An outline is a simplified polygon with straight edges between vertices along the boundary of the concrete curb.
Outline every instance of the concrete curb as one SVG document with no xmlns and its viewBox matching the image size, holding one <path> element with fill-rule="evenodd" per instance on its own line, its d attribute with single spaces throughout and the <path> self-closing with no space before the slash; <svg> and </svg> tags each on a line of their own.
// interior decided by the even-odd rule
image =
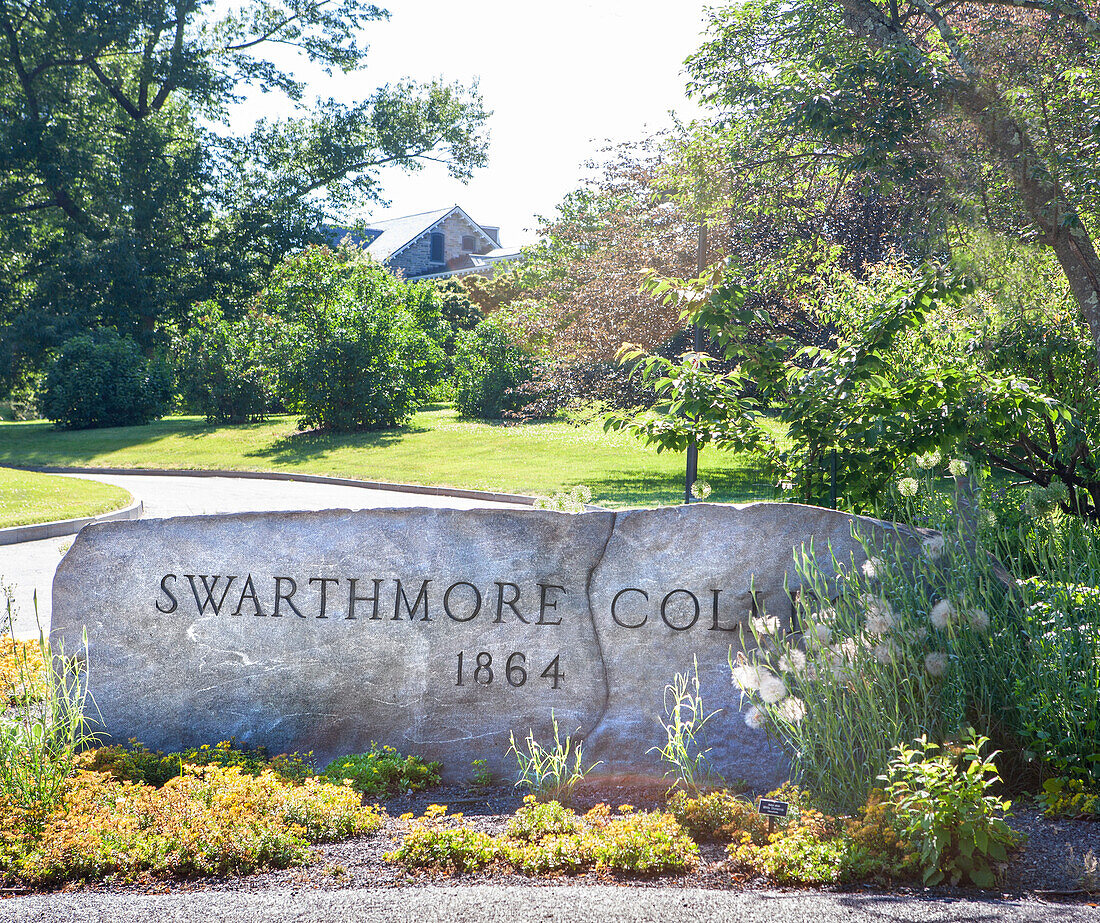
<svg viewBox="0 0 1100 923">
<path fill-rule="evenodd" d="M 91 474 L 138 475 L 205 478 L 214 477 L 285 481 L 324 484 L 437 496 L 454 497 L 527 505 L 533 505 L 536 499 L 530 496 L 469 489 L 369 481 L 350 478 L 282 472 L 241 471 L 228 469 L 172 469 L 5 465 L 12 469 L 53 474 Z M 107 516 L 93 519 L 70 521 L 82 524 L 71 532 L 61 532 L 52 534 L 74 534 L 80 527 L 93 521 L 106 521 Z M 0 544 L 13 543 L 32 539 L 0 539 Z M 55 524 L 49 523 L 18 528 L 32 529 Z M 113 514 L 113 518 L 138 518 L 140 511 L 136 515 L 127 517 Z M 37 536 L 44 539 L 53 535 Z M 0 530 L 1 535 L 10 530 Z"/>
<path fill-rule="evenodd" d="M 143 512 L 143 502 L 138 500 L 124 508 L 96 516 L 2 528 L 0 528 L 0 546 L 77 534 L 87 524 L 123 520 L 132 520 L 140 518 Z"/>
</svg>

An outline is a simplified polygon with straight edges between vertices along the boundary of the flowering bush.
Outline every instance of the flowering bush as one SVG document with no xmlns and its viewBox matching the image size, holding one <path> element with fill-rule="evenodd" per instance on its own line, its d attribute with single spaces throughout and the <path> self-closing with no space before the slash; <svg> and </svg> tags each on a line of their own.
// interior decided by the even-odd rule
<svg viewBox="0 0 1100 923">
<path fill-rule="evenodd" d="M 829 809 L 851 814 L 864 802 L 877 776 L 886 770 L 894 744 L 925 734 L 939 741 L 956 739 L 964 727 L 974 722 L 1003 741 L 1015 713 L 1015 684 L 1025 645 L 1017 628 L 1016 607 L 1003 575 L 951 509 L 939 510 L 944 529 L 936 533 L 901 532 L 862 536 L 867 558 L 860 566 L 834 560 L 835 577 L 819 568 L 810 548 L 796 562 L 803 582 L 795 618 L 790 629 L 767 615 L 751 620 L 737 662 L 730 662 L 734 681 L 749 701 L 745 722 L 777 735 L 788 746 L 802 780 Z M 938 452 L 914 460 L 923 512 L 932 511 L 930 469 L 944 461 Z"/>
<path fill-rule="evenodd" d="M 873 792 L 854 818 L 845 819 L 828 815 L 810 806 L 806 792 L 787 785 L 768 796 L 788 801 L 793 813 L 772 829 L 760 816 L 737 832 L 730 828 L 731 841 L 727 849 L 733 868 L 764 876 L 779 884 L 816 884 L 872 879 L 911 878 L 917 869 L 916 851 L 908 841 L 896 832 L 894 814 L 879 792 Z"/>
<path fill-rule="evenodd" d="M 501 837 L 492 837 L 462 824 L 460 814 L 446 818 L 445 809 L 435 805 L 421 819 L 413 821 L 399 848 L 385 857 L 412 870 L 421 869 L 450 872 L 468 872 L 494 865 L 527 874 L 574 873 L 603 869 L 634 875 L 672 874 L 693 867 L 699 854 L 696 846 L 671 815 L 661 812 L 635 812 L 626 805 L 614 816 L 607 805 L 599 805 L 581 816 L 555 802 L 541 804 L 529 795 Z"/>
<path fill-rule="evenodd" d="M 1045 814 L 1051 816 L 1088 817 L 1100 819 L 1100 787 L 1091 788 L 1079 779 L 1053 778 L 1045 781 L 1038 797 Z"/>
<path fill-rule="evenodd" d="M 128 880 L 144 872 L 159 876 L 184 876 L 240 874 L 264 867 L 283 867 L 305 861 L 309 843 L 374 832 L 382 823 L 378 810 L 363 806 L 359 795 L 346 786 L 337 786 L 310 779 L 295 785 L 266 770 L 253 777 L 234 767 L 207 766 L 188 770 L 159 787 L 120 781 L 105 773 L 81 771 L 71 780 L 60 802 L 39 827 L 29 823 L 26 811 L 3 811 L 0 822 L 0 874 L 5 880 L 37 885 L 94 879 L 116 874 Z"/>
<path fill-rule="evenodd" d="M 767 819 L 759 814 L 751 803 L 725 790 L 690 795 L 683 791 L 674 791 L 669 800 L 669 808 L 678 822 L 698 841 L 729 841 L 736 834 L 746 831 L 755 837 L 766 835 L 768 825 Z"/>
</svg>

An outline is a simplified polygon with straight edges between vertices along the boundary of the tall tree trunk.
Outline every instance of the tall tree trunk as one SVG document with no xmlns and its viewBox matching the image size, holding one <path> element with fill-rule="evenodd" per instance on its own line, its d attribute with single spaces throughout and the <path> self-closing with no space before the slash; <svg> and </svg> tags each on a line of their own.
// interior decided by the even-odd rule
<svg viewBox="0 0 1100 923">
<path fill-rule="evenodd" d="M 1100 262 L 1094 244 L 1060 185 L 1041 160 L 1023 125 L 1005 112 L 1004 104 L 988 90 L 970 86 L 952 95 L 956 102 L 982 134 L 986 142 L 1012 178 L 1026 213 L 1041 235 L 1041 242 L 1053 249 L 1067 279 L 1070 289 L 1089 328 L 1100 365 Z"/>
<path fill-rule="evenodd" d="M 950 49 L 965 77 L 945 80 L 938 86 L 942 102 L 957 105 L 980 132 L 991 151 L 1012 177 L 1025 212 L 1042 235 L 1042 241 L 1054 250 L 1094 342 L 1097 360 L 1100 365 L 1100 261 L 1094 244 L 1064 192 L 1036 150 L 1022 123 L 1013 117 L 996 92 L 994 85 L 974 69 L 961 49 L 949 43 Z M 875 47 L 899 49 L 915 63 L 926 55 L 895 19 L 891 20 L 873 0 L 839 0 L 848 29 Z M 930 18 L 939 15 L 931 6 L 923 4 Z"/>
</svg>

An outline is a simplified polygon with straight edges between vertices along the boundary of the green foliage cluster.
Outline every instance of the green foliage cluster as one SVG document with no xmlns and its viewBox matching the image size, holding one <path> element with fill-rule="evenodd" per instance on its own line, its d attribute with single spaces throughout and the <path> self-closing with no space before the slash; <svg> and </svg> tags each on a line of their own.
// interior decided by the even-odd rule
<svg viewBox="0 0 1100 923">
<path fill-rule="evenodd" d="M 471 872 L 491 867 L 508 868 L 527 875 L 576 874 L 594 870 L 605 870 L 635 876 L 672 874 L 693 868 L 698 856 L 697 847 L 669 813 L 636 812 L 624 805 L 615 816 L 606 805 L 599 805 L 581 816 L 555 802 L 540 804 L 530 795 L 510 822 L 503 836 L 495 837 L 475 831 L 461 821 L 461 814 L 446 818 L 445 808 L 436 805 L 420 819 L 412 821 L 400 847 L 385 858 L 412 870 L 428 870 L 438 872 Z"/>
<path fill-rule="evenodd" d="M 1100 787 L 1088 785 L 1079 778 L 1069 778 L 1055 777 L 1044 781 L 1042 788 L 1038 795 L 1038 799 L 1043 808 L 1044 813 L 1049 816 L 1086 817 L 1100 819 Z"/>
<path fill-rule="evenodd" d="M 278 390 L 287 406 L 301 415 L 300 426 L 344 430 L 393 428 L 408 420 L 441 364 L 442 353 L 432 335 L 440 336 L 443 326 L 433 286 L 409 285 L 350 248 L 333 249 L 312 247 L 282 262 L 253 307 L 258 314 L 272 316 L 277 326 Z"/>
<path fill-rule="evenodd" d="M 383 818 L 375 808 L 365 807 L 356 791 L 312 778 L 295 784 L 266 769 L 252 776 L 235 767 L 207 766 L 188 768 L 159 787 L 120 780 L 106 773 L 81 771 L 67 781 L 62 796 L 48 816 L 37 815 L 0 794 L 0 880 L 31 886 L 51 886 L 70 881 L 90 881 L 109 877 L 132 880 L 142 875 L 173 877 L 242 874 L 262 868 L 280 868 L 305 862 L 309 844 L 376 832 Z"/>
<path fill-rule="evenodd" d="M 185 773 L 188 767 L 214 766 L 239 769 L 244 774 L 254 776 L 267 771 L 288 782 L 300 782 L 316 777 L 335 783 L 346 783 L 359 793 L 369 796 L 382 796 L 399 792 L 419 791 L 440 783 L 440 763 L 427 762 L 415 755 L 402 755 L 392 747 L 373 745 L 369 752 L 340 757 L 330 762 L 320 774 L 312 769 L 312 754 L 282 754 L 272 757 L 264 746 L 249 746 L 232 738 L 212 746 L 207 744 L 175 752 L 151 751 L 134 739 L 127 745 L 113 745 L 95 748 L 81 755 L 80 764 L 84 770 L 107 773 L 117 780 L 159 787 Z"/>
<path fill-rule="evenodd" d="M 107 773 L 117 780 L 159 787 L 185 773 L 184 767 L 214 766 L 239 769 L 244 774 L 254 776 L 267 770 L 285 781 L 300 782 L 314 775 L 310 767 L 311 754 L 282 754 L 272 757 L 264 746 L 249 746 L 232 738 L 213 745 L 206 744 L 176 752 L 151 751 L 134 738 L 126 745 L 116 744 L 94 748 L 81 755 L 81 767 L 88 771 Z"/>
<path fill-rule="evenodd" d="M 958 755 L 937 753 L 940 747 L 923 737 L 917 739 L 917 748 L 900 744 L 883 780 L 905 836 L 918 846 L 924 883 L 933 885 L 947 878 L 954 884 L 965 878 L 979 887 L 992 887 L 997 881 L 997 864 L 1006 862 L 1010 850 L 1020 843 L 1020 838 L 997 814 L 1010 808 L 1010 803 L 987 794 L 989 788 L 1001 781 L 991 758 L 983 756 L 982 750 L 989 739 L 979 736 L 971 729 Z"/>
<path fill-rule="evenodd" d="M 156 358 L 146 358 L 135 341 L 107 327 L 91 333 L 81 334 L 65 341 L 47 371 L 38 400 L 42 413 L 61 428 L 78 429 L 143 424 L 160 417 L 169 410 L 172 394 L 172 377 L 168 365 Z"/>
<path fill-rule="evenodd" d="M 516 393 L 516 389 L 532 378 L 533 360 L 518 346 L 502 316 L 498 314 L 484 319 L 471 329 L 460 331 L 455 338 L 455 405 L 461 415 L 468 417 L 499 418 L 505 410 L 514 410 L 526 400 Z"/>
<path fill-rule="evenodd" d="M 809 794 L 788 783 L 766 797 L 788 802 L 791 815 L 770 823 L 749 801 L 722 790 L 692 795 L 682 791 L 675 792 L 668 803 L 675 817 L 697 840 L 727 842 L 727 851 L 734 869 L 761 875 L 779 884 L 815 884 L 849 882 L 870 879 L 895 879 L 912 877 L 916 869 L 914 848 L 897 832 L 895 815 L 880 793 L 873 793 L 853 818 L 836 818 L 811 807 Z"/>
<path fill-rule="evenodd" d="M 1019 717 L 1019 732 L 1025 746 L 1054 771 L 1100 781 L 1100 653 L 1100 586 L 1087 586 L 1059 581 L 1047 581 L 1033 577 L 1019 583 L 1022 608 L 1021 626 L 1028 639 L 1028 671 L 1016 676 L 1014 698 Z M 1068 571 L 1073 565 L 1072 558 L 1066 562 Z"/>
<path fill-rule="evenodd" d="M 216 302 L 205 302 L 194 307 L 189 318 L 187 332 L 178 338 L 174 351 L 178 386 L 183 404 L 202 413 L 211 423 L 243 423 L 261 421 L 271 409 L 275 399 L 275 360 L 272 354 L 273 325 L 264 323 L 260 315 L 248 315 L 236 322 L 229 322 Z"/>
<path fill-rule="evenodd" d="M 420 791 L 439 784 L 441 763 L 427 762 L 415 755 L 402 756 L 394 747 L 373 745 L 368 753 L 339 757 L 325 766 L 324 777 L 335 782 L 347 780 L 355 790 L 367 796 L 379 796 L 402 792 Z"/>
</svg>

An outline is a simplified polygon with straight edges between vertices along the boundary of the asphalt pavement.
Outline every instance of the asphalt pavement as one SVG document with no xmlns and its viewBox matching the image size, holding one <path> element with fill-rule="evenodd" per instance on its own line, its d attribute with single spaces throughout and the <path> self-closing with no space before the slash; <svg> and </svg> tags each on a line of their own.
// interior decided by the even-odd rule
<svg viewBox="0 0 1100 923">
<path fill-rule="evenodd" d="M 636 921 L 742 923 L 879 923 L 886 920 L 902 923 L 1085 923 L 1100 920 L 1100 908 L 1083 904 L 1048 903 L 1032 900 L 952 899 L 866 894 L 823 893 L 816 891 L 719 891 L 670 887 L 441 885 L 380 889 L 311 890 L 285 889 L 240 892 L 206 891 L 146 895 L 70 892 L 12 897 L 0 903 L 0 923 L 87 923 L 104 920 L 113 923 L 212 923 L 258 923 L 262 921 L 332 921 L 364 923 L 482 923 L 532 921 L 551 923 L 632 923 Z"/>
</svg>

